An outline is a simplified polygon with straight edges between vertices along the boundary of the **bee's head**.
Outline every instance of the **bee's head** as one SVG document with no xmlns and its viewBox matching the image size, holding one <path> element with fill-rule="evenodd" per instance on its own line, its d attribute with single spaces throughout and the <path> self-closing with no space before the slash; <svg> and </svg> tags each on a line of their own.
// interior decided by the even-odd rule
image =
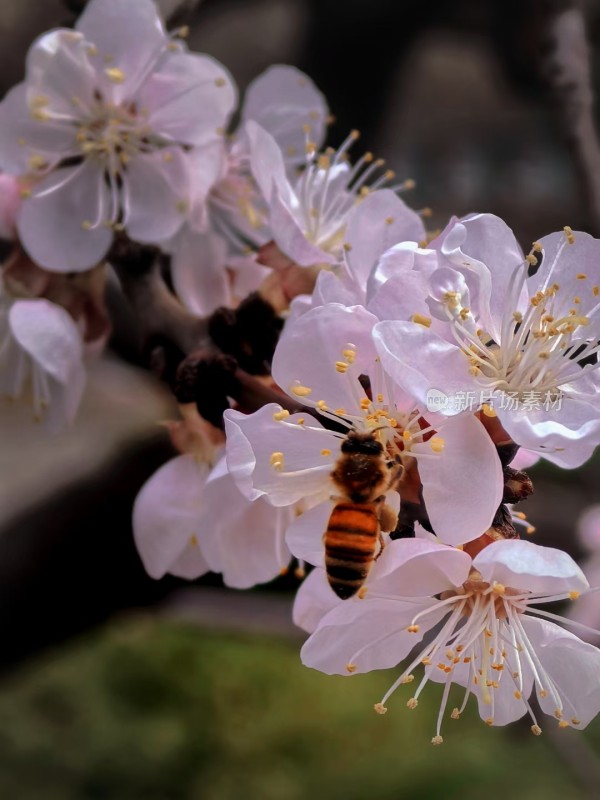
<svg viewBox="0 0 600 800">
<path fill-rule="evenodd" d="M 350 432 L 344 441 L 341 447 L 341 452 L 345 454 L 358 454 L 378 456 L 383 455 L 383 447 L 374 437 L 372 433 L 366 433 Z"/>
</svg>

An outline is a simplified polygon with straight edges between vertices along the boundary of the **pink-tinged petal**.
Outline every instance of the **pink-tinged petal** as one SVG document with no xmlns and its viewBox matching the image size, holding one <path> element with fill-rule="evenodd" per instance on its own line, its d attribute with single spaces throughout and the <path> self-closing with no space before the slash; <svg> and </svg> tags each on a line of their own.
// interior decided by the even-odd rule
<svg viewBox="0 0 600 800">
<path fill-rule="evenodd" d="M 28 107 L 26 97 L 27 92 L 25 84 L 19 84 L 8 93 L 0 105 L 0 170 L 12 175 L 21 175 L 30 171 L 30 158 L 41 156 L 48 165 L 52 165 L 62 158 L 77 153 L 73 128 L 68 124 L 50 121 L 39 122 L 33 119 Z"/>
<path fill-rule="evenodd" d="M 348 665 L 352 665 L 352 673 L 362 673 L 377 669 L 386 669 L 397 665 L 408 655 L 412 648 L 420 642 L 424 634 L 445 616 L 445 609 L 433 612 L 422 618 L 419 633 L 408 633 L 407 628 L 416 614 L 436 604 L 436 600 L 424 600 L 420 603 L 375 598 L 369 599 L 368 592 L 365 599 L 352 598 L 335 607 L 322 618 L 317 628 L 304 645 L 301 651 L 302 664 L 328 674 L 349 675 Z"/>
<path fill-rule="evenodd" d="M 575 629 L 581 638 L 597 646 L 600 644 L 600 605 L 597 591 L 593 591 L 582 594 L 576 601 L 570 602 L 565 616 L 598 632 L 595 634 L 591 631 L 584 631 Z M 595 551 L 591 558 L 587 559 L 580 564 L 589 583 L 593 590 L 600 589 L 600 556 Z"/>
<path fill-rule="evenodd" d="M 33 195 L 24 202 L 19 215 L 17 224 L 20 240 L 31 258 L 41 266 L 57 272 L 80 272 L 93 267 L 103 259 L 111 245 L 113 233 L 103 223 L 108 214 L 110 199 L 101 171 L 95 163 L 86 161 L 79 166 L 61 169 L 53 173 L 36 185 Z"/>
<path fill-rule="evenodd" d="M 102 77 L 104 90 L 109 92 L 114 102 L 120 102 L 133 91 L 156 64 L 159 58 L 164 53 L 168 39 L 154 3 L 149 0 L 109 0 L 92 0 L 86 6 L 76 25 L 76 30 L 82 33 L 88 41 L 97 47 L 98 53 L 89 57 L 97 67 L 98 73 Z M 104 74 L 104 69 L 119 68 L 125 76 L 122 83 L 110 82 Z"/>
<path fill-rule="evenodd" d="M 251 82 L 247 88 L 241 116 L 242 124 L 252 119 L 272 135 L 281 149 L 287 162 L 291 164 L 304 164 L 306 137 L 303 126 L 310 125 L 310 139 L 319 147 L 324 140 L 327 126 L 326 120 L 329 112 L 326 100 L 310 78 L 295 67 L 286 65 L 273 65 Z"/>
<path fill-rule="evenodd" d="M 423 497 L 432 527 L 441 541 L 456 546 L 477 538 L 488 529 L 502 500 L 504 485 L 502 467 L 495 447 L 481 422 L 473 415 L 466 414 L 449 419 L 439 433 L 444 442 L 442 453 L 433 454 L 427 443 L 414 446 L 423 487 Z"/>
<path fill-rule="evenodd" d="M 459 393 L 479 389 L 467 371 L 468 361 L 458 347 L 442 339 L 423 325 L 410 322 L 394 321 L 383 321 L 376 325 L 373 332 L 374 342 L 386 372 L 425 408 L 433 390 L 448 397 L 447 403 L 439 405 L 437 410 L 446 415 L 455 415 L 462 410 L 460 402 L 453 402 L 453 398 Z"/>
<path fill-rule="evenodd" d="M 280 148 L 272 135 L 251 120 L 246 123 L 244 131 L 247 138 L 250 151 L 250 167 L 254 178 L 266 202 L 270 201 L 275 186 L 277 188 L 281 199 L 288 207 L 292 207 L 297 202 L 292 188 L 287 180 L 285 162 Z"/>
<path fill-rule="evenodd" d="M 223 141 L 220 137 L 218 140 L 201 147 L 193 148 L 187 155 L 187 166 L 191 206 L 189 216 L 190 225 L 198 231 L 206 231 L 209 225 L 208 216 L 208 207 L 210 191 L 217 188 L 216 184 L 227 176 L 228 161 L 227 150 Z"/>
<path fill-rule="evenodd" d="M 324 616 L 343 601 L 337 597 L 330 587 L 324 569 L 318 569 L 313 570 L 301 584 L 296 594 L 293 609 L 293 623 L 308 633 L 313 633 Z"/>
<path fill-rule="evenodd" d="M 196 233 L 187 225 L 179 234 L 171 249 L 171 266 L 173 283 L 176 293 L 187 308 L 200 316 L 208 315 L 221 306 L 229 306 L 231 301 L 231 290 L 229 278 L 225 268 L 227 257 L 227 245 L 223 238 L 214 233 Z"/>
<path fill-rule="evenodd" d="M 574 240 L 570 245 L 565 234 L 562 230 L 539 239 L 542 246 L 542 260 L 538 270 L 527 282 L 531 295 L 537 291 L 546 289 L 549 285 L 556 284 L 560 287 L 553 296 L 552 314 L 556 318 L 568 315 L 573 305 L 573 298 L 579 296 L 580 302 L 576 304 L 580 313 L 584 315 L 597 305 L 598 300 L 591 288 L 600 282 L 600 241 L 585 232 L 573 232 Z"/>
<path fill-rule="evenodd" d="M 512 231 L 500 218 L 490 214 L 473 214 L 457 222 L 444 239 L 440 250 L 458 269 L 475 274 L 479 283 L 479 295 L 477 299 L 482 321 L 486 329 L 496 341 L 500 341 L 502 322 L 507 312 L 506 304 L 509 299 L 510 278 L 516 267 L 524 263 L 523 253 Z M 516 311 L 516 308 L 509 308 L 508 312 Z"/>
<path fill-rule="evenodd" d="M 133 529 L 136 546 L 146 570 L 151 577 L 158 579 L 170 572 L 172 567 L 177 564 L 181 575 L 182 564 L 180 558 L 189 546 L 197 548 L 201 545 L 198 533 L 198 519 L 202 507 L 204 487 L 209 473 L 208 465 L 197 462 L 191 455 L 182 455 L 166 463 L 144 484 L 135 501 L 133 513 Z M 204 574 L 209 568 L 205 561 L 194 558 L 198 571 L 194 577 Z"/>
<path fill-rule="evenodd" d="M 236 104 L 237 91 L 229 73 L 221 64 L 210 56 L 185 53 L 168 54 L 159 67 L 143 85 L 138 94 L 140 105 L 149 109 L 148 121 L 153 129 L 176 141 L 190 145 L 201 146 L 222 137 L 230 115 Z"/>
<path fill-rule="evenodd" d="M 585 728 L 600 710 L 600 683 L 597 678 L 600 673 L 600 650 L 551 622 L 526 616 L 522 620 L 522 624 L 539 660 L 555 686 L 563 706 L 563 718 L 579 729 Z M 553 716 L 558 705 L 549 687 L 544 686 L 548 694 L 542 697 L 538 690 L 538 700 L 545 713 Z"/>
<path fill-rule="evenodd" d="M 227 439 L 227 461 L 229 469 L 240 489 L 250 500 L 266 494 L 269 502 L 276 507 L 290 505 L 313 495 L 327 497 L 333 487 L 328 478 L 339 455 L 339 439 L 326 432 L 316 420 L 301 414 L 294 414 L 281 421 L 274 420 L 273 415 L 281 411 L 281 407 L 274 404 L 269 404 L 249 416 L 233 410 L 226 411 L 224 416 Z M 272 464 L 273 453 L 283 454 L 283 465 Z M 301 418 L 306 422 L 301 425 L 295 424 Z"/>
<path fill-rule="evenodd" d="M 600 504 L 588 506 L 578 519 L 577 526 L 578 537 L 580 541 L 586 549 L 593 553 L 600 551 Z"/>
<path fill-rule="evenodd" d="M 522 540 L 504 540 L 495 542 L 482 550 L 474 559 L 473 565 L 481 574 L 483 579 L 490 583 L 496 582 L 508 587 L 525 592 L 542 593 L 549 596 L 564 593 L 585 591 L 589 586 L 584 574 L 573 559 L 565 552 L 557 549 L 538 545 Z"/>
<path fill-rule="evenodd" d="M 66 384 L 81 364 L 83 355 L 83 347 L 81 337 L 75 323 L 65 309 L 44 299 L 15 301 L 9 312 L 9 322 L 12 334 L 18 343 L 42 369 L 60 383 Z"/>
<path fill-rule="evenodd" d="M 185 154 L 175 147 L 168 151 L 172 159 L 166 161 L 160 152 L 136 156 L 128 165 L 124 186 L 126 201 L 124 221 L 129 236 L 136 241 L 158 243 L 172 237 L 183 224 L 189 205 L 188 165 Z"/>
<path fill-rule="evenodd" d="M 272 580 L 288 565 L 291 557 L 284 541 L 284 531 L 293 515 L 292 509 L 275 508 L 262 499 L 251 502 L 240 492 L 227 468 L 223 457 L 215 466 L 207 482 L 204 494 L 204 506 L 200 521 L 200 528 L 203 553 L 212 570 L 222 573 L 225 584 L 234 588 L 243 589 Z"/>
<path fill-rule="evenodd" d="M 174 561 L 169 570 L 169 574 L 186 580 L 194 580 L 209 571 L 208 565 L 201 549 L 195 543 L 189 542 L 185 548 L 177 559 Z"/>
<path fill-rule="evenodd" d="M 368 310 L 382 320 L 395 320 L 408 321 L 417 313 L 427 318 L 430 312 L 426 301 L 429 286 L 426 276 L 414 271 L 407 271 L 394 275 L 372 295 L 367 305 Z"/>
<path fill-rule="evenodd" d="M 416 242 L 410 241 L 405 241 L 396 244 L 381 255 L 367 282 L 367 295 L 368 299 L 372 298 L 382 285 L 386 283 L 389 279 L 406 272 L 417 272 L 426 277 L 438 268 L 439 256 L 438 251 L 420 248 Z"/>
<path fill-rule="evenodd" d="M 425 236 L 425 229 L 419 215 L 411 209 L 390 189 L 382 189 L 369 194 L 350 214 L 345 238 L 351 247 L 347 255 L 347 262 L 352 274 L 362 288 L 366 290 L 368 278 L 379 257 L 386 251 L 399 242 L 411 241 L 420 242 Z"/>
<path fill-rule="evenodd" d="M 540 454 L 528 450 L 524 448 L 520 447 L 515 458 L 511 461 L 510 465 L 513 469 L 520 470 L 526 470 L 537 464 L 540 460 Z"/>
<path fill-rule="evenodd" d="M 458 549 L 427 539 L 414 538 L 397 540 L 387 543 L 381 555 L 377 560 L 370 578 L 370 585 L 373 591 L 383 594 L 391 593 L 406 596 L 424 597 L 438 594 L 462 585 L 467 578 L 472 562 L 470 556 Z"/>
<path fill-rule="evenodd" d="M 280 387 L 294 397 L 292 386 L 298 382 L 311 389 L 310 400 L 316 402 L 323 399 L 330 409 L 344 408 L 350 413 L 354 411 L 360 413 L 359 399 L 366 396 L 358 381 L 358 375 L 372 373 L 375 366 L 376 353 L 370 334 L 378 319 L 360 306 L 345 307 L 339 304 L 331 304 L 312 309 L 284 329 L 273 359 L 272 376 Z M 337 372 L 336 362 L 345 362 L 344 352 L 350 344 L 356 353 L 355 360 L 346 373 Z"/>
<path fill-rule="evenodd" d="M 336 501 L 328 499 L 304 512 L 291 523 L 286 532 L 286 542 L 290 551 L 296 558 L 318 567 L 324 567 L 324 536 Z"/>
<path fill-rule="evenodd" d="M 364 305 L 364 293 L 358 285 L 345 270 L 344 265 L 339 267 L 332 270 L 320 270 L 317 276 L 317 280 L 312 295 L 311 307 L 335 303 L 347 306 Z"/>
<path fill-rule="evenodd" d="M 35 107 L 36 99 L 44 98 L 43 112 L 50 115 L 57 114 L 63 116 L 65 123 L 82 117 L 83 111 L 89 109 L 94 101 L 94 91 L 98 84 L 96 72 L 89 59 L 89 44 L 81 34 L 68 29 L 57 29 L 41 36 L 32 44 L 27 57 L 27 100 Z M 71 127 L 71 141 L 75 144 L 74 132 Z"/>
<path fill-rule="evenodd" d="M 273 234 L 273 238 L 280 250 L 292 260 L 296 265 L 308 267 L 319 264 L 336 264 L 336 258 L 323 250 L 306 239 L 305 234 L 287 205 L 282 200 L 278 187 L 274 185 L 269 205 L 270 211 L 270 226 Z"/>
<path fill-rule="evenodd" d="M 595 448 L 600 442 L 600 410 L 595 403 L 591 403 L 572 395 L 564 394 L 560 408 L 546 410 L 543 406 L 536 410 L 519 409 L 515 411 L 497 408 L 498 418 L 513 440 L 518 444 L 538 453 L 541 457 L 564 468 L 574 468 L 580 466 L 590 458 Z"/>
</svg>

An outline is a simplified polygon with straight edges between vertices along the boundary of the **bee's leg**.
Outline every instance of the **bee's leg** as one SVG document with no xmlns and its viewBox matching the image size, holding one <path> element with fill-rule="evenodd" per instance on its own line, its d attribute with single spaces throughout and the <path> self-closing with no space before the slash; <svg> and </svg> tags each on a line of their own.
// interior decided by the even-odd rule
<svg viewBox="0 0 600 800">
<path fill-rule="evenodd" d="M 381 555 L 385 547 L 385 539 L 380 529 L 380 531 L 378 537 L 379 545 L 379 549 L 375 556 L 374 555 L 374 560 L 377 560 Z"/>
</svg>

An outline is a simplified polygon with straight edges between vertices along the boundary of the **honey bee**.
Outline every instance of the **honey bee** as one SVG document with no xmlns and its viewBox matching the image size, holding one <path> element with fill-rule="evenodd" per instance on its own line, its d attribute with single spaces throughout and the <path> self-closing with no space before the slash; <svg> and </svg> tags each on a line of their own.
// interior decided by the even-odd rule
<svg viewBox="0 0 600 800">
<path fill-rule="evenodd" d="M 386 461 L 383 447 L 372 432 L 368 433 L 350 432 L 341 447 L 342 454 L 330 476 L 343 495 L 333 509 L 324 535 L 326 572 L 330 586 L 339 598 L 346 599 L 356 594 L 365 581 L 374 561 L 381 553 L 384 543 L 381 531 L 391 531 L 396 527 L 397 515 L 385 502 L 385 492 L 392 487 L 401 475 L 403 467 L 395 461 Z"/>
</svg>

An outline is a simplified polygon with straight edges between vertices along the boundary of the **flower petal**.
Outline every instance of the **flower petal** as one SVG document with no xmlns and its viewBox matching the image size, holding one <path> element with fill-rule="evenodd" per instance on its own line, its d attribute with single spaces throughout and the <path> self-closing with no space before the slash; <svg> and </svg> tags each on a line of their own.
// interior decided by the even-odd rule
<svg viewBox="0 0 600 800">
<path fill-rule="evenodd" d="M 92 162 L 86 161 L 79 166 L 59 169 L 37 184 L 32 196 L 24 201 L 17 220 L 17 227 L 22 244 L 34 261 L 48 269 L 59 272 L 77 272 L 87 270 L 101 261 L 109 249 L 113 236 L 112 232 L 102 224 L 107 216 L 110 200 L 109 193 L 98 166 Z"/>
<path fill-rule="evenodd" d="M 467 579 L 471 565 L 471 558 L 461 550 L 431 540 L 414 538 L 390 541 L 377 561 L 369 582 L 373 592 L 396 594 L 402 596 L 424 597 L 441 593 L 459 586 Z"/>
<path fill-rule="evenodd" d="M 327 580 L 325 570 L 316 568 L 312 571 L 301 584 L 296 594 L 293 609 L 293 623 L 309 633 L 314 632 L 323 616 L 343 601 L 339 599 L 331 589 Z"/>
<path fill-rule="evenodd" d="M 573 559 L 563 551 L 521 540 L 504 540 L 495 542 L 482 550 L 474 559 L 473 565 L 481 574 L 483 579 L 490 583 L 496 582 L 508 587 L 525 592 L 538 593 L 550 596 L 564 593 L 585 591 L 589 586 L 584 574 Z"/>
</svg>

